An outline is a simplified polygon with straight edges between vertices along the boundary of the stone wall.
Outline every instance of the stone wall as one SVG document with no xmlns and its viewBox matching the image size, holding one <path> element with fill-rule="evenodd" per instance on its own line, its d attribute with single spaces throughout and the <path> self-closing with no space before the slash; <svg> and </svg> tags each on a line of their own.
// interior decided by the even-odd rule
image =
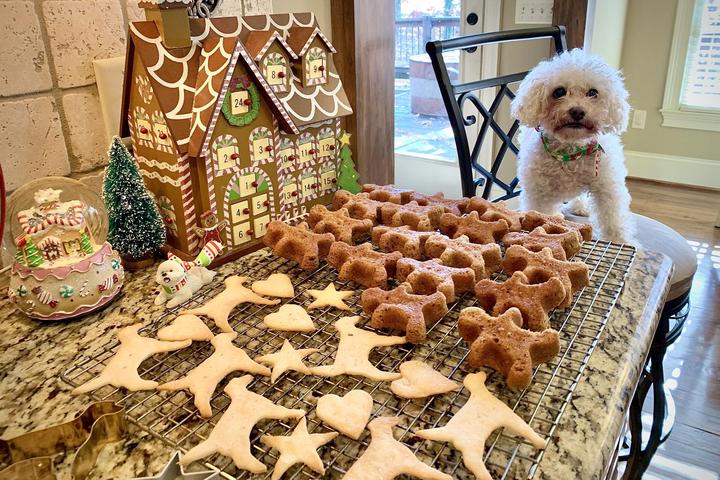
<svg viewBox="0 0 720 480">
<path fill-rule="evenodd" d="M 107 147 L 92 60 L 125 55 L 127 22 L 144 19 L 144 13 L 137 5 L 137 0 L 2 0 L 0 4 L 0 30 L 3 34 L 0 44 L 0 159 L 9 192 L 32 179 L 49 175 L 65 175 L 82 176 L 89 172 L 95 172 L 105 164 Z M 223 0 L 219 15 L 241 15 L 244 3 L 247 14 L 271 10 L 270 0 Z"/>
</svg>

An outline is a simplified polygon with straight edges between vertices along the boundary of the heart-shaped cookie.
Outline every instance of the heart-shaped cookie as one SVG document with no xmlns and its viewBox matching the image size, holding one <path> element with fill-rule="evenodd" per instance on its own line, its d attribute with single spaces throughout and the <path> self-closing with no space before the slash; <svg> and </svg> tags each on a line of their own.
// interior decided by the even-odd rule
<svg viewBox="0 0 720 480">
<path fill-rule="evenodd" d="M 362 390 L 352 390 L 342 397 L 334 394 L 326 394 L 317 401 L 316 414 L 324 423 L 351 438 L 358 440 L 368 422 L 372 412 L 373 400 L 370 394 Z"/>
<path fill-rule="evenodd" d="M 267 279 L 253 282 L 251 289 L 257 294 L 275 297 L 290 298 L 294 297 L 295 293 L 291 280 L 288 275 L 280 273 L 270 275 Z"/>
<path fill-rule="evenodd" d="M 266 315 L 263 320 L 264 323 L 268 328 L 283 331 L 294 331 L 307 332 L 315 330 L 315 325 L 311 318 L 303 307 L 299 305 L 289 304 L 281 306 L 277 312 Z"/>
<path fill-rule="evenodd" d="M 460 385 L 446 377 L 425 363 L 420 361 L 408 361 L 400 365 L 401 378 L 393 381 L 390 386 L 391 391 L 399 397 L 413 399 L 426 397 L 445 393 L 459 389 Z"/>
</svg>

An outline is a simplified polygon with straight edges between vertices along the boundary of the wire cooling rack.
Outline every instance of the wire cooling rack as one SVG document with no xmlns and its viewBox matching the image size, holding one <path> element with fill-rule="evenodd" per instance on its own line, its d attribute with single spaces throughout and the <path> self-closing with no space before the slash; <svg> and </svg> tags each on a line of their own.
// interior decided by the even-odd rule
<svg viewBox="0 0 720 480">
<path fill-rule="evenodd" d="M 600 241 L 585 242 L 575 258 L 589 265 L 590 285 L 575 294 L 571 308 L 551 312 L 551 326 L 560 332 L 561 351 L 555 359 L 536 368 L 530 386 L 522 392 L 509 391 L 498 373 L 489 373 L 487 384 L 490 391 L 506 403 L 540 435 L 550 440 L 596 345 L 623 286 L 625 276 L 636 253 L 632 247 Z M 309 431 L 329 431 L 314 414 L 318 397 L 331 393 L 342 395 L 354 389 L 364 389 L 374 398 L 373 416 L 399 416 L 401 421 L 394 431 L 395 437 L 413 450 L 419 459 L 456 478 L 475 478 L 463 466 L 461 454 L 447 444 L 422 440 L 414 436 L 413 431 L 444 425 L 468 400 L 468 390 L 417 400 L 400 399 L 391 393 L 388 382 L 377 382 L 355 376 L 323 377 L 287 372 L 272 385 L 267 377 L 255 377 L 248 389 L 286 407 L 306 409 Z M 308 289 L 322 289 L 330 282 L 343 289 L 356 291 L 347 301 L 353 312 L 330 309 L 311 311 L 318 330 L 309 333 L 279 332 L 265 329 L 262 318 L 280 306 L 241 305 L 231 314 L 230 323 L 239 334 L 235 343 L 253 357 L 277 351 L 288 338 L 295 348 L 316 348 L 321 351 L 306 358 L 306 364 L 315 366 L 332 363 L 337 344 L 333 323 L 343 316 L 362 313 L 359 296 L 363 288 L 352 282 L 338 282 L 336 271 L 325 263 L 315 272 L 301 271 L 295 263 L 269 254 L 262 254 L 243 260 L 244 269 L 232 273 L 262 280 L 272 273 L 285 272 L 293 279 L 297 296 L 284 302 L 306 306 L 313 300 L 303 293 Z M 214 414 L 211 419 L 201 419 L 194 406 L 192 396 L 184 392 L 128 392 L 108 385 L 91 393 L 97 399 L 117 401 L 126 406 L 129 421 L 173 447 L 186 451 L 206 439 L 229 403 L 229 399 L 222 391 L 230 377 L 244 374 L 238 371 L 219 384 L 211 402 Z M 397 371 L 400 364 L 411 359 L 422 360 L 460 384 L 470 369 L 463 363 L 468 351 L 456 328 L 459 310 L 475 304 L 475 298 L 467 293 L 450 306 L 449 312 L 428 331 L 427 341 L 417 346 L 382 347 L 372 351 L 370 361 L 382 370 Z M 544 452 L 499 429 L 487 439 L 484 461 L 495 479 L 532 478 Z M 166 354 L 153 356 L 141 365 L 140 376 L 163 383 L 181 377 L 209 356 L 213 351 L 208 342 L 194 342 L 190 347 Z M 288 435 L 296 422 L 265 420 L 256 425 L 251 434 L 252 453 L 268 466 L 268 472 L 256 476 L 236 468 L 228 457 L 217 454 L 206 459 L 207 464 L 221 470 L 227 479 L 270 478 L 278 453 L 258 441 L 262 434 Z M 370 443 L 369 430 L 356 441 L 341 435 L 320 449 L 328 478 L 340 478 Z M 89 355 L 81 356 L 75 365 L 63 374 L 63 380 L 75 387 L 95 376 L 113 355 L 119 343 L 113 339 Z M 175 308 L 141 330 L 144 335 L 154 337 L 158 329 L 171 322 L 178 312 Z M 314 479 L 319 475 L 297 464 L 284 475 L 286 479 Z M 217 282 L 214 288 L 201 291 L 186 308 L 204 303 L 222 290 L 222 282 Z M 499 272 L 493 277 L 499 280 L 505 277 Z"/>
</svg>

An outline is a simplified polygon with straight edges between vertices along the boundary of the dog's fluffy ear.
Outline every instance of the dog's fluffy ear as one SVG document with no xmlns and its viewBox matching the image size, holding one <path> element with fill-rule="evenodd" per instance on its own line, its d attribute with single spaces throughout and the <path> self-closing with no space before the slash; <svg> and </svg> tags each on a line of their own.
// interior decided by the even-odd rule
<svg viewBox="0 0 720 480">
<path fill-rule="evenodd" d="M 532 70 L 519 85 L 516 95 L 511 104 L 511 115 L 522 124 L 532 128 L 536 127 L 540 124 L 547 105 L 547 84 L 540 78 L 542 77 L 541 70 L 542 62 L 539 66 Z"/>
<path fill-rule="evenodd" d="M 628 102 L 628 93 L 625 87 L 622 75 L 618 70 L 608 67 L 606 75 L 612 94 L 607 96 L 607 125 L 602 129 L 606 133 L 622 134 L 626 129 L 629 119 L 630 106 Z"/>
</svg>

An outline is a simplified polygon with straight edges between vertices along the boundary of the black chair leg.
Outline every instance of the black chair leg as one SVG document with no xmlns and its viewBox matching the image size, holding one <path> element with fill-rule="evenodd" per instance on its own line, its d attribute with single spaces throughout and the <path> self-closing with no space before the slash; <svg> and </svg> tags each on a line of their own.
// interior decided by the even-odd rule
<svg viewBox="0 0 720 480">
<path fill-rule="evenodd" d="M 666 390 L 664 386 L 664 377 L 663 360 L 667 350 L 666 337 L 668 333 L 670 314 L 662 314 L 654 337 L 649 356 L 649 371 L 644 370 L 632 401 L 629 414 L 629 423 L 631 439 L 630 450 L 626 457 L 627 461 L 623 479 L 628 480 L 640 479 L 648 467 L 659 446 L 667 437 L 668 431 L 664 432 L 667 406 Z M 642 432 L 642 409 L 650 384 L 653 389 L 653 413 L 652 424 L 647 442 L 643 449 Z"/>
</svg>

